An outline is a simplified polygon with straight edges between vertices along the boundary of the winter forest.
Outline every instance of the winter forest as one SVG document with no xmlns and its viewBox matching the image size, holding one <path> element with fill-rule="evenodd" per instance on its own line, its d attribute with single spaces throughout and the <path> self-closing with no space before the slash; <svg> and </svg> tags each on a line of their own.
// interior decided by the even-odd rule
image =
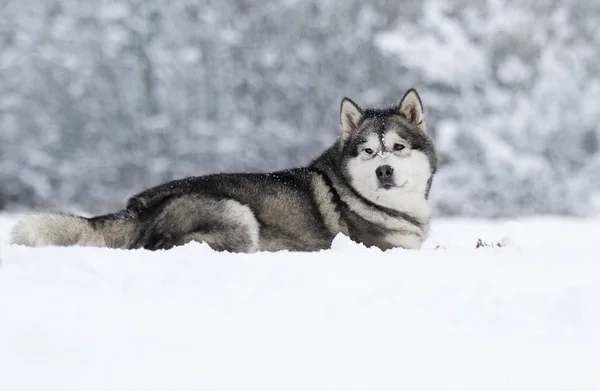
<svg viewBox="0 0 600 391">
<path fill-rule="evenodd" d="M 120 0 L 0 0 L 0 210 L 66 207 L 97 213 L 121 208 L 129 195 L 170 179 L 219 171 L 265 171 L 306 164 L 337 138 L 340 100 L 347 95 L 362 106 L 395 104 L 410 86 L 419 89 L 441 162 L 431 193 L 435 215 L 448 216 L 502 217 L 537 214 L 590 215 L 600 210 L 600 4 L 595 0 L 352 0 L 344 1 L 322 0 Z"/>
</svg>

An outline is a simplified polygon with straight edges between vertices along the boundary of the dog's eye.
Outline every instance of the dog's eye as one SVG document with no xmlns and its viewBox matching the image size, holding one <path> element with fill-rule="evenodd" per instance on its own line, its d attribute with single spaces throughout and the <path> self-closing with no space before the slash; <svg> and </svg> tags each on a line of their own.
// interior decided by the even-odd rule
<svg viewBox="0 0 600 391">
<path fill-rule="evenodd" d="M 370 148 L 365 148 L 364 151 L 365 152 L 370 155 L 373 154 L 373 150 Z"/>
<path fill-rule="evenodd" d="M 401 151 L 406 147 L 403 144 L 397 143 L 393 146 L 394 151 Z"/>
</svg>

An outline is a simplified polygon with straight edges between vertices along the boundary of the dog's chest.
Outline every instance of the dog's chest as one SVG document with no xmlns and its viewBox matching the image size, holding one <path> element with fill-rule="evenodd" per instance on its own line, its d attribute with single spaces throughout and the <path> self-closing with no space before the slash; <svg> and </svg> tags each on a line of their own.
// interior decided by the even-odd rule
<svg viewBox="0 0 600 391">
<path fill-rule="evenodd" d="M 348 233 L 352 240 L 363 244 L 367 246 L 375 246 L 381 249 L 389 249 L 397 247 L 412 249 L 416 249 L 420 248 L 426 235 L 422 227 L 419 227 L 412 223 L 400 217 L 388 217 L 386 220 L 380 219 L 376 222 L 370 221 L 355 213 L 347 210 L 343 215 L 348 227 Z"/>
</svg>

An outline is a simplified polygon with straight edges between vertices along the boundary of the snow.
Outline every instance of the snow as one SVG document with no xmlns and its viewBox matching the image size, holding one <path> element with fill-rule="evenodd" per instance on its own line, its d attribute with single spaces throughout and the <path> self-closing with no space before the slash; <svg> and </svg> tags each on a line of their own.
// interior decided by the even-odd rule
<svg viewBox="0 0 600 391">
<path fill-rule="evenodd" d="M 517 85 L 522 84 L 529 80 L 533 77 L 533 71 L 529 65 L 524 63 L 523 60 L 515 56 L 510 56 L 505 59 L 499 67 L 498 72 L 498 78 L 505 84 L 513 84 Z"/>
<path fill-rule="evenodd" d="M 98 15 L 101 19 L 112 20 L 118 20 L 126 18 L 130 13 L 130 11 L 126 5 L 114 2 L 114 3 L 102 4 L 98 10 Z"/>
<path fill-rule="evenodd" d="M 387 252 L 366 248 L 338 235 L 331 249 L 317 253 L 273 253 L 241 254 L 215 253 L 205 245 L 194 243 L 168 251 L 151 252 L 85 248 L 52 248 L 34 249 L 8 245 L 7 234 L 16 216 L 0 217 L 0 390 L 273 390 L 545 390 L 600 390 L 600 263 L 598 258 L 600 221 L 545 217 L 522 219 L 517 221 L 435 220 L 424 250 L 414 251 L 397 249 Z M 506 247 L 473 249 L 477 238 L 489 243 L 504 242 Z"/>
<path fill-rule="evenodd" d="M 408 67 L 420 69 L 424 77 L 428 80 L 450 86 L 460 86 L 462 80 L 482 80 L 485 74 L 485 57 L 460 24 L 455 21 L 449 20 L 445 15 L 447 3 L 432 1 L 424 4 L 424 16 L 422 22 L 418 26 L 407 24 L 401 24 L 396 30 L 378 33 L 374 38 L 374 44 L 384 53 L 395 55 Z"/>
</svg>

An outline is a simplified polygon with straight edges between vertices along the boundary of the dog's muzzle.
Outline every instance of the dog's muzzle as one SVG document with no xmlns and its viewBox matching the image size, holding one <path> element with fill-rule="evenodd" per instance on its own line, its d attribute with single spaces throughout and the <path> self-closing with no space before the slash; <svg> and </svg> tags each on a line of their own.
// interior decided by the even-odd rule
<svg viewBox="0 0 600 391">
<path fill-rule="evenodd" d="M 393 168 L 389 165 L 384 165 L 377 167 L 375 172 L 379 182 L 379 186 L 385 189 L 389 189 L 394 187 L 393 172 Z"/>
</svg>

